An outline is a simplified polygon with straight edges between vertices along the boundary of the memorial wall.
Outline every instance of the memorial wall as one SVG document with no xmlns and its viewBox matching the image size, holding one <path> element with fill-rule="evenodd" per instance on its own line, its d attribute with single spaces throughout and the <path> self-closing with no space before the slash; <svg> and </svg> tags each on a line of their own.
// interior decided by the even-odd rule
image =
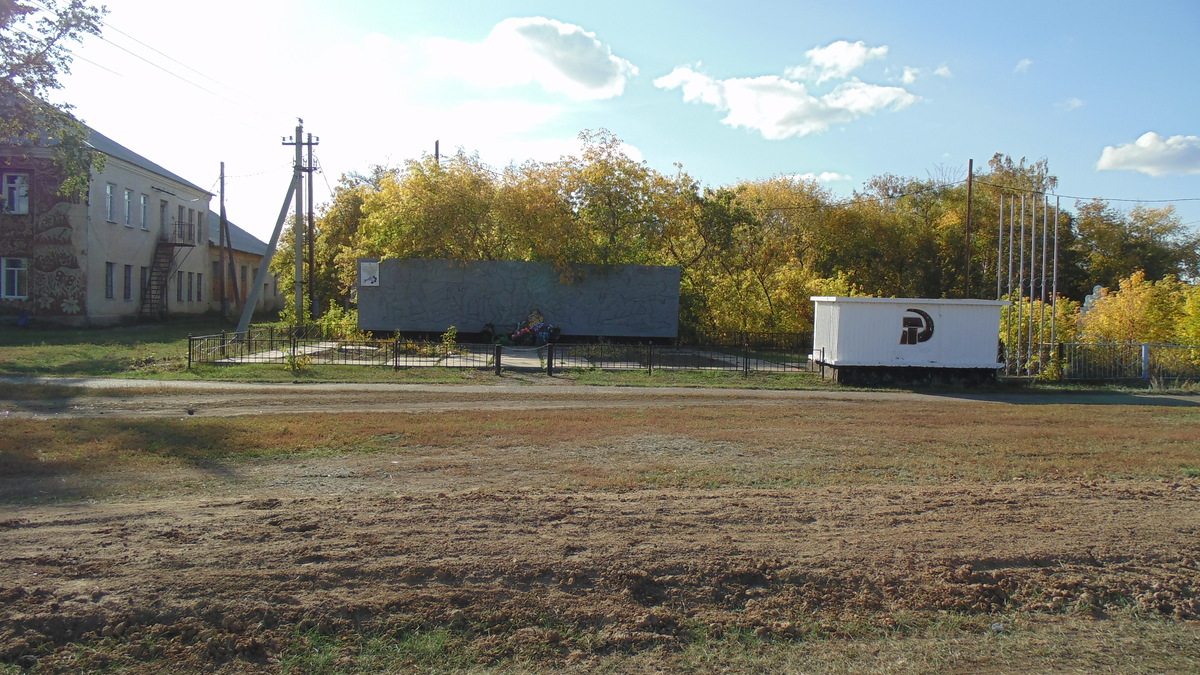
<svg viewBox="0 0 1200 675">
<path fill-rule="evenodd" d="M 662 338 L 676 338 L 678 331 L 680 269 L 676 267 L 629 265 L 574 265 L 566 276 L 550 263 L 495 261 L 463 262 L 439 259 L 360 259 L 358 285 L 359 328 L 364 330 L 439 333 L 454 325 L 460 332 L 482 332 L 489 323 L 500 333 L 517 327 L 536 309 L 547 322 L 559 327 L 563 335 Z"/>
</svg>

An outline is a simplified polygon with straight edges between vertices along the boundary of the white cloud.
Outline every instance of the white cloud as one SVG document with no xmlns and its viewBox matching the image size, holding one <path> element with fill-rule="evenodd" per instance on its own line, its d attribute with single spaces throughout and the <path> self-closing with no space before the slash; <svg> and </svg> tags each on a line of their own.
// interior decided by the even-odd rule
<svg viewBox="0 0 1200 675">
<path fill-rule="evenodd" d="M 1200 174 L 1200 136 L 1187 136 L 1179 135 L 1165 138 L 1154 132 L 1146 132 L 1133 143 L 1105 147 L 1097 164 L 1097 170 L 1129 170 L 1138 171 L 1154 177 L 1170 174 Z"/>
<path fill-rule="evenodd" d="M 920 73 L 919 69 L 911 67 L 905 67 L 901 79 L 904 84 L 913 84 L 917 79 Z"/>
<path fill-rule="evenodd" d="M 743 127 L 757 131 L 771 141 L 823 132 L 833 125 L 851 122 L 859 117 L 886 109 L 899 110 L 917 101 L 918 97 L 901 88 L 870 84 L 854 79 L 841 83 L 830 92 L 819 97 L 811 94 L 803 83 L 776 76 L 719 80 L 710 77 L 690 67 L 678 67 L 669 74 L 654 80 L 655 86 L 665 89 L 681 88 L 685 102 L 704 103 L 726 113 L 722 123 L 735 128 Z"/>
<path fill-rule="evenodd" d="M 934 75 L 947 78 L 952 77 L 952 71 L 947 65 L 943 65 L 934 70 Z"/>
<path fill-rule="evenodd" d="M 815 181 L 821 183 L 825 183 L 852 180 L 851 176 L 835 172 L 825 171 L 826 172 L 815 173 L 793 174 L 791 178 L 802 181 Z"/>
<path fill-rule="evenodd" d="M 1018 62 L 1014 68 L 1014 73 L 1024 73 L 1028 71 L 1034 62 L 1029 59 L 1023 59 Z"/>
<path fill-rule="evenodd" d="M 1083 100 L 1076 97 L 1071 97 L 1056 104 L 1055 107 L 1061 111 L 1068 112 L 1082 107 L 1086 104 Z"/>
<path fill-rule="evenodd" d="M 537 84 L 548 91 L 563 94 L 575 100 L 607 99 L 621 95 L 629 78 L 635 76 L 639 70 L 632 63 L 613 54 L 610 47 L 579 26 L 541 17 L 506 19 L 497 24 L 482 42 L 473 43 L 441 38 L 430 39 L 424 45 L 431 69 L 441 76 L 458 78 L 478 87 L 495 88 Z"/>
<path fill-rule="evenodd" d="M 824 47 L 816 47 L 806 52 L 809 63 L 788 68 L 785 72 L 786 77 L 799 80 L 814 80 L 818 85 L 830 79 L 844 79 L 871 60 L 885 57 L 888 51 L 888 46 L 869 47 L 862 41 L 852 43 L 843 40 L 834 42 Z"/>
</svg>

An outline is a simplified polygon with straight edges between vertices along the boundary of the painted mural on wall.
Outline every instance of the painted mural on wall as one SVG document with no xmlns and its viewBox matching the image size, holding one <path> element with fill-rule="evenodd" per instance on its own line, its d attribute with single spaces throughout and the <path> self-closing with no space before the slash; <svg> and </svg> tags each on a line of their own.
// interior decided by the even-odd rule
<svg viewBox="0 0 1200 675">
<path fill-rule="evenodd" d="M 27 298 L 22 300 L 0 300 L 0 314 L 18 315 L 24 312 L 34 316 L 70 316 L 84 313 L 86 303 L 84 270 L 79 258 L 81 248 L 75 240 L 85 234 L 75 230 L 71 221 L 72 213 L 83 213 L 84 208 L 79 201 L 65 198 L 58 193 L 59 182 L 51 159 L 33 159 L 2 158 L 0 164 L 5 170 L 29 171 L 31 175 L 29 190 L 29 214 L 0 214 L 0 257 L 19 257 L 28 259 Z"/>
</svg>

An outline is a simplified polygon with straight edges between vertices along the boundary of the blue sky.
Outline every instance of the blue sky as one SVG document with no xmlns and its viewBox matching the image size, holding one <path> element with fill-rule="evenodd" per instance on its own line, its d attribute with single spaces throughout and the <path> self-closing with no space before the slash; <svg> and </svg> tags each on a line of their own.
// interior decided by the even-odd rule
<svg viewBox="0 0 1200 675">
<path fill-rule="evenodd" d="M 220 161 L 226 161 L 229 218 L 266 240 L 287 190 L 293 149 L 280 144 L 302 116 L 306 131 L 320 137 L 317 197 L 321 202 L 342 173 L 401 163 L 431 151 L 437 139 L 444 154 L 462 148 L 496 167 L 529 159 L 548 161 L 577 151 L 580 130 L 606 128 L 625 141 L 629 154 L 666 173 L 677 164 L 705 184 L 715 186 L 785 174 L 813 176 L 836 194 L 846 196 L 874 176 L 887 173 L 920 178 L 965 179 L 968 158 L 981 168 L 996 151 L 1027 160 L 1048 159 L 1063 196 L 1106 198 L 1125 210 L 1136 200 L 1172 200 L 1185 223 L 1200 228 L 1200 40 L 1200 4 L 1193 0 L 1118 2 L 901 3 L 897 2 L 559 2 L 211 0 L 202 4 L 168 0 L 109 0 L 104 39 L 87 38 L 57 99 L 76 104 L 78 114 L 96 129 L 214 192 Z"/>
</svg>

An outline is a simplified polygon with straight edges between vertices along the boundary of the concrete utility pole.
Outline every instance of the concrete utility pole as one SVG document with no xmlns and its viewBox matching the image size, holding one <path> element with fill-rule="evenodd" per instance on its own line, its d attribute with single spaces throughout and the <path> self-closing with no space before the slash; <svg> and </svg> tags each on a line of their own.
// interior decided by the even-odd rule
<svg viewBox="0 0 1200 675">
<path fill-rule="evenodd" d="M 295 211 L 293 232 L 294 244 L 294 260 L 295 324 L 297 328 L 304 324 L 305 303 L 303 298 L 304 278 L 304 208 L 303 185 L 299 178 L 305 170 L 303 160 L 303 120 L 298 117 L 298 123 L 295 129 L 295 135 L 291 140 L 285 139 L 282 144 L 295 146 L 294 176 L 295 188 Z"/>
<path fill-rule="evenodd" d="M 308 174 L 308 210 L 307 219 L 308 227 L 307 231 L 308 261 L 308 282 L 309 298 L 311 305 L 311 319 L 315 321 L 318 317 L 319 311 L 319 299 L 316 294 L 315 279 L 315 262 L 314 258 L 315 242 L 315 226 L 313 176 L 316 167 L 312 147 L 319 144 L 319 137 L 315 139 L 312 134 L 307 133 L 308 159 L 306 170 Z"/>
<path fill-rule="evenodd" d="M 261 262 L 242 313 L 236 332 L 240 339 L 248 339 L 247 333 L 254 309 L 257 304 L 263 285 L 269 274 L 269 268 L 277 246 L 290 204 L 300 182 L 299 173 L 293 172 L 293 176 L 284 200 L 271 238 L 268 244 L 267 250 Z"/>
<path fill-rule="evenodd" d="M 303 251 L 302 190 L 301 174 L 303 170 L 302 157 L 302 119 L 298 119 L 298 125 L 293 139 L 283 138 L 282 145 L 296 145 L 296 159 L 293 170 L 293 174 L 271 238 L 248 295 L 236 332 L 242 340 L 248 338 L 247 333 L 254 309 L 257 305 L 265 281 L 268 277 L 270 264 L 275 252 L 286 217 L 294 195 L 296 198 L 295 217 L 296 297 L 297 326 L 300 325 L 303 313 Z"/>
</svg>

